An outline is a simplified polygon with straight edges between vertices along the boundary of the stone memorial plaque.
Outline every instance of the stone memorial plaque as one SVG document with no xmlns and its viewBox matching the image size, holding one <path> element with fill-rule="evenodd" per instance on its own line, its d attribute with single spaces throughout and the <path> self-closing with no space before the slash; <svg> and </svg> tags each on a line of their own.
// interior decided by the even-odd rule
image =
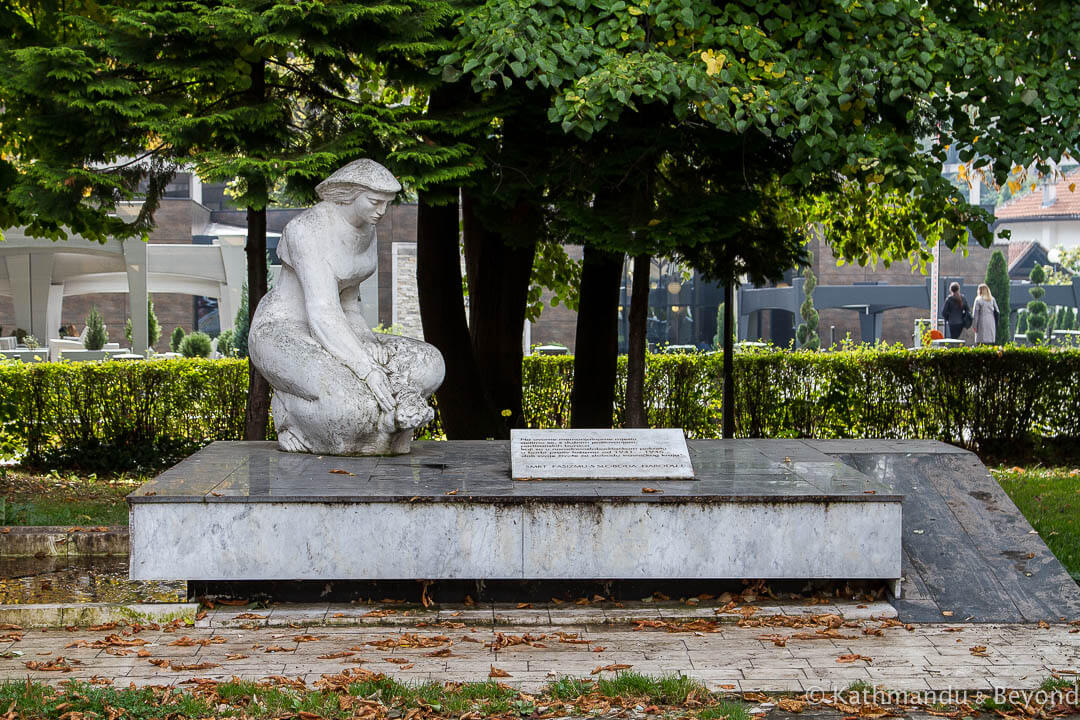
<svg viewBox="0 0 1080 720">
<path fill-rule="evenodd" d="M 662 429 L 588 429 L 566 430 L 513 430 L 511 436 L 512 477 L 516 480 L 535 479 L 695 479 L 683 431 L 676 428 Z"/>
</svg>

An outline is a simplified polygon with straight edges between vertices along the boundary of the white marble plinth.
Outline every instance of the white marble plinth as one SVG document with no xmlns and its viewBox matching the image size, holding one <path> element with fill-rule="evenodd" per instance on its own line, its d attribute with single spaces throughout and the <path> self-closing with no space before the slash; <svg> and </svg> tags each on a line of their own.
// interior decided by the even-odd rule
<svg viewBox="0 0 1080 720">
<path fill-rule="evenodd" d="M 513 481 L 509 441 L 417 442 L 409 455 L 394 457 L 333 457 L 279 452 L 272 443 L 221 442 L 210 445 L 130 494 L 131 578 L 209 581 L 456 579 L 899 579 L 901 572 L 901 494 L 811 447 L 790 441 L 689 441 L 693 480 L 624 478 L 620 479 Z"/>
<path fill-rule="evenodd" d="M 521 504 L 422 502 L 393 503 L 142 503 L 133 506 L 131 518 L 131 579 L 265 580 L 342 579 L 563 579 L 766 578 L 775 579 L 860 578 L 893 579 L 900 577 L 901 503 L 741 502 L 721 503 L 563 502 Z"/>
</svg>

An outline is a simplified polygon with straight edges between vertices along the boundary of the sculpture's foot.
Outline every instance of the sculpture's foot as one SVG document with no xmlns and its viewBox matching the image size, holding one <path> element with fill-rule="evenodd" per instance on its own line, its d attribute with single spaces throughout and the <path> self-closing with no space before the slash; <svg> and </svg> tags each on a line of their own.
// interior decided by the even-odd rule
<svg viewBox="0 0 1080 720">
<path fill-rule="evenodd" d="M 280 448 L 287 452 L 310 452 L 310 447 L 303 437 L 298 431 L 291 429 L 286 429 L 278 433 L 278 443 Z"/>
<path fill-rule="evenodd" d="M 414 390 L 410 389 L 398 394 L 397 398 L 398 404 L 395 415 L 395 420 L 397 428 L 411 431 L 428 423 L 434 418 L 434 411 L 422 396 Z"/>
</svg>

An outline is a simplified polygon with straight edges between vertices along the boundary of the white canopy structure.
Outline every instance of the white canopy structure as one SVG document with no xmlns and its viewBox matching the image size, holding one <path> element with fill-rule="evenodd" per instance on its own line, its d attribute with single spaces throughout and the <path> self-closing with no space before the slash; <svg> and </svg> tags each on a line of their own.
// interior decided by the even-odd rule
<svg viewBox="0 0 1080 720">
<path fill-rule="evenodd" d="M 4 231 L 4 241 L 0 243 L 0 296 L 9 296 L 13 300 L 17 326 L 27 328 L 37 338 L 50 338 L 60 324 L 64 297 L 97 293 L 128 293 L 132 325 L 132 352 L 145 355 L 148 346 L 147 293 L 178 293 L 217 298 L 219 304 L 221 329 L 230 329 L 239 306 L 246 269 L 244 246 L 246 230 L 235 227 L 232 233 L 219 232 L 217 242 L 208 245 L 149 244 L 137 239 L 99 243 L 77 236 L 58 242 L 26 236 L 19 228 Z"/>
</svg>

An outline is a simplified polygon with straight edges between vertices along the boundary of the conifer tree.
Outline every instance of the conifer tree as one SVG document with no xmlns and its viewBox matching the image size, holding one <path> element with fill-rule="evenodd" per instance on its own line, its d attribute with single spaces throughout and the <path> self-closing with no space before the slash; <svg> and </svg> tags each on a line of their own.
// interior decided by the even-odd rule
<svg viewBox="0 0 1080 720">
<path fill-rule="evenodd" d="M 171 352 L 176 353 L 180 352 L 180 347 L 186 335 L 184 329 L 180 326 L 176 327 L 171 335 L 170 342 L 170 348 Z"/>
<path fill-rule="evenodd" d="M 999 318 L 995 336 L 995 344 L 1001 345 L 1007 343 L 1010 339 L 1010 281 L 1008 275 L 1007 264 L 1003 253 L 999 250 L 995 250 L 991 255 L 985 277 L 985 282 L 989 288 L 998 306 L 999 312 Z"/>
<path fill-rule="evenodd" d="M 817 284 L 816 277 L 808 265 L 803 274 L 805 279 L 804 286 L 805 299 L 800 308 L 800 315 L 803 321 L 797 328 L 796 337 L 801 347 L 811 350 L 818 350 L 820 346 L 820 338 L 817 330 L 819 322 L 819 314 L 813 303 L 813 293 Z"/>
<path fill-rule="evenodd" d="M 108 335 L 102 315 L 96 306 L 92 306 L 87 317 L 86 322 L 87 333 L 84 342 L 85 349 L 94 351 L 101 350 L 108 341 Z"/>
<path fill-rule="evenodd" d="M 1042 265 L 1036 264 L 1030 274 L 1031 287 L 1029 293 L 1033 299 L 1027 305 L 1027 329 L 1026 333 L 1029 344 L 1036 345 L 1044 343 L 1048 338 L 1048 330 L 1050 319 L 1047 304 L 1041 299 L 1045 294 L 1045 290 L 1042 286 L 1046 278 L 1046 273 Z"/>
</svg>

